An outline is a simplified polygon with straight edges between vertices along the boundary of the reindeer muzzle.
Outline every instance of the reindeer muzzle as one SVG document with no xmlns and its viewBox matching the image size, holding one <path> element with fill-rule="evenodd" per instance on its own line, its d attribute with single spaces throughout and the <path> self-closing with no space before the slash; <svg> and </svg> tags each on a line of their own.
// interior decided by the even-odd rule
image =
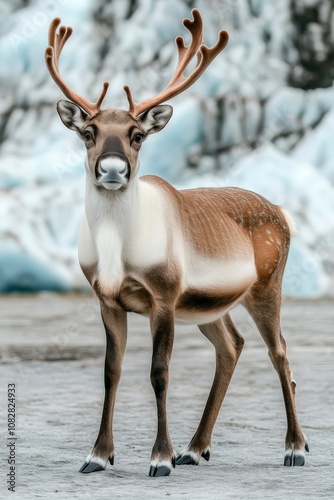
<svg viewBox="0 0 334 500">
<path fill-rule="evenodd" d="M 107 154 L 101 155 L 97 162 L 96 167 L 96 177 L 99 183 L 107 189 L 114 190 L 118 189 L 128 182 L 129 178 L 129 164 L 127 159 L 124 155 L 117 153 Z"/>
</svg>

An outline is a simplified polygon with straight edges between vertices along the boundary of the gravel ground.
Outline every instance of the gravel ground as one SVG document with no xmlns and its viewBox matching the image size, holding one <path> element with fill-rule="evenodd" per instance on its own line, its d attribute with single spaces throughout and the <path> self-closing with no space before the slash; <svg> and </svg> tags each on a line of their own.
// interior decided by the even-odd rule
<svg viewBox="0 0 334 500">
<path fill-rule="evenodd" d="M 311 452 L 304 467 L 283 467 L 285 427 L 285 415 L 280 385 L 260 336 L 243 309 L 235 309 L 232 315 L 245 339 L 246 343 L 215 428 L 210 462 L 201 461 L 200 466 L 178 466 L 168 478 L 148 478 L 150 454 L 156 431 L 155 401 L 149 380 L 151 349 L 148 321 L 136 315 L 130 316 L 128 345 L 118 394 L 114 421 L 117 454 L 114 467 L 104 472 L 84 475 L 77 473 L 96 438 L 103 402 L 103 369 L 104 337 L 96 300 L 88 296 L 68 296 L 41 295 L 33 297 L 0 298 L 1 394 L 0 416 L 1 420 L 1 469 L 0 498 L 42 499 L 159 499 L 164 498 L 187 499 L 305 499 L 334 498 L 334 409 L 333 332 L 334 310 L 332 301 L 285 301 L 282 312 L 283 333 L 287 341 L 289 358 L 297 384 L 297 402 L 301 424 L 309 440 Z M 181 451 L 189 441 L 199 421 L 214 373 L 214 349 L 195 327 L 177 327 L 171 370 L 168 411 L 171 434 L 176 452 Z M 16 493 L 8 492 L 6 483 L 8 471 L 7 388 L 8 383 L 16 383 Z"/>
</svg>

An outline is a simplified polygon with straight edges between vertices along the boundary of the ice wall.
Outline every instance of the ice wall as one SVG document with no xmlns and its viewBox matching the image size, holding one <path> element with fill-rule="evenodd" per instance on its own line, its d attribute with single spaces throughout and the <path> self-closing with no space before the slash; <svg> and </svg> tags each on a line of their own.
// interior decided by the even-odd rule
<svg viewBox="0 0 334 500">
<path fill-rule="evenodd" d="M 334 154 L 331 136 L 334 120 L 334 89 L 331 85 L 332 75 L 325 72 L 333 57 L 334 25 L 334 8 L 330 0 L 280 0 L 274 3 L 263 0 L 108 0 L 0 1 L 1 26 L 0 34 L 0 291 L 80 289 L 85 285 L 77 264 L 76 241 L 84 195 L 83 168 L 84 148 L 79 139 L 63 127 L 55 112 L 55 103 L 62 95 L 46 71 L 44 59 L 48 25 L 53 17 L 60 16 L 65 24 L 74 26 L 74 33 L 62 55 L 61 68 L 69 83 L 79 92 L 94 100 L 99 93 L 101 82 L 108 79 L 111 84 L 105 105 L 117 107 L 127 106 L 122 86 L 129 83 L 137 101 L 162 89 L 176 65 L 175 35 L 187 33 L 180 23 L 195 6 L 201 10 L 205 25 L 205 43 L 214 44 L 218 30 L 224 26 L 230 33 L 230 45 L 214 62 L 199 81 L 183 95 L 173 99 L 174 116 L 167 128 L 144 143 L 141 158 L 141 172 L 160 175 L 178 186 L 209 185 L 237 185 L 257 191 L 288 209 L 297 221 L 298 233 L 294 238 L 283 290 L 287 295 L 312 297 L 334 292 L 334 258 L 332 250 L 334 237 Z"/>
</svg>

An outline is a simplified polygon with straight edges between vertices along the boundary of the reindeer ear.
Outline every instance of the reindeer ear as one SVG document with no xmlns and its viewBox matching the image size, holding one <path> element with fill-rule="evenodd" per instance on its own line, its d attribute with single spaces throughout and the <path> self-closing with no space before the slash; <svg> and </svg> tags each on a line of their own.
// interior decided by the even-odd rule
<svg viewBox="0 0 334 500">
<path fill-rule="evenodd" d="M 70 101 L 64 100 L 59 100 L 57 103 L 57 110 L 60 117 L 65 126 L 70 129 L 75 131 L 80 134 L 85 126 L 89 115 L 78 106 Z"/>
<path fill-rule="evenodd" d="M 170 119 L 172 115 L 173 111 L 172 107 L 168 105 L 158 105 L 145 112 L 138 117 L 138 121 L 146 134 L 150 134 L 158 132 L 164 128 Z"/>
</svg>

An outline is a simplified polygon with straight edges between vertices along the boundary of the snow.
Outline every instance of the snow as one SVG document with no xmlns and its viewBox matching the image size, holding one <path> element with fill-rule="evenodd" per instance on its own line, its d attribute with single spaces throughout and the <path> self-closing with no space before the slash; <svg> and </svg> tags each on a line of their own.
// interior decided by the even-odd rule
<svg viewBox="0 0 334 500">
<path fill-rule="evenodd" d="M 137 101 L 159 91 L 170 78 L 177 60 L 173 38 L 182 32 L 188 44 L 190 38 L 181 24 L 182 18 L 191 15 L 187 0 L 164 2 L 139 0 L 137 8 L 128 0 L 93 2 L 89 0 L 8 1 L 0 0 L 0 13 L 7 18 L 0 29 L 0 291 L 80 289 L 86 286 L 77 262 L 76 241 L 84 199 L 84 148 L 80 140 L 62 125 L 55 110 L 55 102 L 63 96 L 48 74 L 43 60 L 49 23 L 53 17 L 60 16 L 64 24 L 73 26 L 74 32 L 61 57 L 61 70 L 75 89 L 93 100 L 98 96 L 103 80 L 111 81 L 105 106 L 123 107 L 127 105 L 122 85 L 129 84 Z M 284 283 L 284 293 L 289 296 L 316 297 L 334 293 L 334 257 L 331 250 L 334 238 L 334 145 L 332 134 L 334 123 L 334 86 L 305 90 L 289 86 L 289 75 L 300 70 L 299 55 L 293 40 L 296 28 L 293 24 L 288 0 L 275 3 L 263 0 L 213 1 L 198 0 L 193 3 L 203 14 L 206 44 L 215 44 L 217 31 L 223 27 L 230 32 L 230 44 L 191 89 L 171 102 L 174 112 L 171 121 L 163 131 L 147 139 L 141 151 L 141 173 L 160 175 L 177 186 L 234 185 L 254 190 L 286 208 L 296 220 L 298 232 L 293 240 Z M 309 27 L 305 38 L 320 59 L 326 55 L 318 23 Z M 324 1 L 319 16 L 324 23 L 334 14 L 330 2 Z M 314 4 L 308 0 L 299 0 L 298 10 Z"/>
</svg>

